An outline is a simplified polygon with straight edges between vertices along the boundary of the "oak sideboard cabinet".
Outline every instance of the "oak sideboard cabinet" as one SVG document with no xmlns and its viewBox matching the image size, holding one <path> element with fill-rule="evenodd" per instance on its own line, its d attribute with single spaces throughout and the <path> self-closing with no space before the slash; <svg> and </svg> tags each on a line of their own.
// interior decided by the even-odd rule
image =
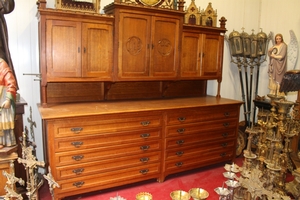
<svg viewBox="0 0 300 200">
<path fill-rule="evenodd" d="M 46 0 L 38 0 L 38 7 L 41 85 L 41 102 L 39 108 L 43 124 L 44 155 L 46 163 L 50 166 L 53 177 L 61 186 L 54 190 L 55 199 L 62 199 L 68 196 L 119 186 L 150 179 L 156 179 L 162 183 L 168 175 L 221 162 L 234 160 L 235 156 L 241 101 L 227 99 L 220 96 L 222 73 L 223 50 L 226 19 L 222 18 L 220 27 L 211 27 L 188 24 L 184 24 L 183 2 L 179 1 L 177 10 L 172 7 L 166 8 L 166 2 L 160 0 L 148 6 L 140 1 L 116 1 L 104 7 L 105 14 L 46 8 Z M 207 95 L 207 80 L 217 80 L 218 86 L 216 97 Z"/>
</svg>

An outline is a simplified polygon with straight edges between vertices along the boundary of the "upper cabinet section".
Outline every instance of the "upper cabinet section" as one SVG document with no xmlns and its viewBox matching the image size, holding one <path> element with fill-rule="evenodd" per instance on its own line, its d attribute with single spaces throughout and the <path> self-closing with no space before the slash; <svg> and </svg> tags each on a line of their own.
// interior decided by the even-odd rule
<svg viewBox="0 0 300 200">
<path fill-rule="evenodd" d="M 41 53 L 41 70 L 43 78 L 47 80 L 47 82 L 70 81 L 89 81 L 89 79 L 103 81 L 112 80 L 113 52 L 113 17 L 104 17 L 100 15 L 92 15 L 88 16 L 78 14 L 74 15 L 70 14 L 66 15 L 62 12 L 51 10 L 40 11 L 40 22 L 39 24 L 41 32 L 40 36 L 41 52 L 45 52 L 45 55 Z"/>
<path fill-rule="evenodd" d="M 126 80 L 132 80 L 136 81 L 141 80 L 169 80 L 177 78 L 180 59 L 180 49 L 182 29 L 183 19 L 184 13 L 182 12 L 171 10 L 149 9 L 145 9 L 144 7 L 128 6 L 115 3 L 104 8 L 107 14 L 114 14 L 115 18 L 115 28 L 114 32 L 115 38 L 115 55 L 114 59 L 115 79 L 119 81 Z"/>
<path fill-rule="evenodd" d="M 217 16 L 209 3 L 208 10 L 200 11 L 193 2 L 188 9 L 184 10 L 184 0 L 175 1 L 157 0 L 116 0 L 112 3 L 104 7 L 105 14 L 88 12 L 46 8 L 46 0 L 38 0 L 41 88 L 41 100 L 43 107 L 50 103 L 100 101 L 112 99 L 119 100 L 130 97 L 135 98 L 163 98 L 167 96 L 180 97 L 206 95 L 206 80 L 218 80 L 217 96 L 220 96 L 220 86 L 222 78 L 223 50 L 226 18 L 222 17 L 219 21 L 221 27 L 216 27 Z M 152 90 L 143 87 L 149 82 L 147 87 L 152 84 Z M 202 86 L 192 83 L 199 80 Z M 197 95 L 193 93 L 182 91 L 198 91 Z M 145 95 L 141 95 L 141 90 L 146 90 Z M 176 88 L 186 88 L 180 91 Z"/>
</svg>

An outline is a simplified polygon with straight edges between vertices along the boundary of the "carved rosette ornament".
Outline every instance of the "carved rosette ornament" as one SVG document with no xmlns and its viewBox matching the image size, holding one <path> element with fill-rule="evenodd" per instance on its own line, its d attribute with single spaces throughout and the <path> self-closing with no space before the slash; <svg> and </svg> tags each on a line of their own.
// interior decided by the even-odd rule
<svg viewBox="0 0 300 200">
<path fill-rule="evenodd" d="M 133 36 L 129 38 L 126 43 L 126 48 L 128 52 L 132 55 L 138 55 L 141 51 L 142 47 L 142 43 L 141 39 L 135 36 Z"/>
<path fill-rule="evenodd" d="M 170 54 L 172 51 L 173 47 L 171 43 L 168 39 L 164 38 L 158 41 L 158 51 L 162 56 L 166 56 L 170 55 Z"/>
</svg>

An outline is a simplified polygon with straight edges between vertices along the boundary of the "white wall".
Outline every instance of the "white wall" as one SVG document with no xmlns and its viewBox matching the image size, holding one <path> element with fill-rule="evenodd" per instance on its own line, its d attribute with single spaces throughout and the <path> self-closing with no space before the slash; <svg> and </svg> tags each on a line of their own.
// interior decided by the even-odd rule
<svg viewBox="0 0 300 200">
<path fill-rule="evenodd" d="M 39 85 L 39 81 L 33 81 L 35 77 L 29 76 L 24 76 L 23 73 L 39 73 L 39 68 L 38 61 L 39 63 L 38 40 L 38 31 L 37 33 L 38 22 L 36 16 L 37 11 L 36 0 L 15 0 L 15 9 L 12 13 L 5 15 L 6 20 L 8 28 L 9 40 L 9 45 L 12 58 L 19 86 L 19 92 L 21 96 L 28 104 L 25 108 L 24 125 L 29 128 L 29 123 L 26 121 L 30 114 L 30 106 L 32 109 L 32 117 L 36 124 L 35 134 L 38 147 L 37 151 L 38 159 L 43 161 L 43 151 L 42 140 L 41 121 L 40 116 L 36 104 L 40 102 Z"/>
<path fill-rule="evenodd" d="M 39 85 L 39 81 L 34 81 L 35 77 L 31 76 L 23 76 L 24 73 L 39 73 L 38 48 L 38 29 L 37 31 L 38 22 L 36 16 L 37 11 L 36 0 L 15 0 L 16 7 L 14 11 L 6 16 L 9 34 L 9 44 L 20 89 L 19 92 L 29 105 L 25 107 L 24 125 L 29 126 L 27 119 L 30 115 L 29 109 L 31 106 L 33 111 L 32 115 L 33 119 L 37 124 L 35 131 L 37 145 L 38 159 L 43 161 L 43 151 L 42 138 L 41 119 L 36 105 L 40 102 Z M 293 30 L 300 41 L 300 17 L 299 13 L 300 1 L 296 0 L 283 1 L 275 0 L 216 0 L 212 1 L 206 0 L 196 0 L 196 5 L 202 9 L 206 8 L 209 2 L 212 2 L 212 7 L 217 10 L 219 19 L 223 16 L 227 19 L 226 27 L 228 31 L 226 36 L 234 30 L 241 32 L 244 27 L 246 32 L 250 35 L 253 28 L 255 34 L 262 28 L 265 33 L 269 34 L 270 31 L 283 34 L 286 44 L 290 42 L 289 30 Z M 221 93 L 222 97 L 231 98 L 241 100 L 241 94 L 237 66 L 230 62 L 230 56 L 227 43 L 225 41 L 223 68 L 223 80 L 221 88 Z M 268 94 L 267 83 L 268 83 L 267 66 L 268 62 L 265 62 L 261 65 L 258 94 L 261 96 Z M 208 93 L 212 95 L 216 94 L 217 85 L 215 81 L 209 81 Z M 47 7 L 54 8 L 54 0 L 48 0 Z M 101 1 L 101 8 L 113 1 L 110 0 Z M 295 101 L 295 94 L 290 94 L 287 99 Z M 187 1 L 186 6 L 191 2 Z M 296 69 L 300 69 L 299 64 Z"/>
</svg>

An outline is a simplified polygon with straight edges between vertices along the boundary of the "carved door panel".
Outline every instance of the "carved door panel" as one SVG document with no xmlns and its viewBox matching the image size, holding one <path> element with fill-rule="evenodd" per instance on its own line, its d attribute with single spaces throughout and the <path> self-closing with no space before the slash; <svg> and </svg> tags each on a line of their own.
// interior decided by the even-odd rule
<svg viewBox="0 0 300 200">
<path fill-rule="evenodd" d="M 112 67 L 113 44 L 112 26 L 104 24 L 82 23 L 82 49 L 81 47 L 82 54 L 82 77 L 94 77 L 109 78 L 111 77 Z"/>
<path fill-rule="evenodd" d="M 150 49 L 153 47 L 150 43 L 150 28 L 151 18 L 148 16 L 133 14 L 126 13 L 122 13 L 120 19 L 120 32 L 118 56 L 118 77 L 125 78 L 143 78 L 149 76 L 149 59 Z"/>
<path fill-rule="evenodd" d="M 178 42 L 179 34 L 179 19 L 173 19 L 161 17 L 154 17 L 153 28 L 152 26 L 153 31 L 153 35 L 152 46 L 153 47 L 151 56 L 151 74 L 155 77 L 173 78 L 177 76 L 177 72 L 179 60 L 178 52 L 179 40 Z"/>
<path fill-rule="evenodd" d="M 182 46 L 181 67 L 181 77 L 199 77 L 200 75 L 201 64 L 202 58 L 202 51 L 201 47 L 202 41 L 201 35 L 197 33 L 184 32 L 183 35 Z"/>
<path fill-rule="evenodd" d="M 47 20 L 46 25 L 46 56 L 47 76 L 52 77 L 77 77 L 81 76 L 81 58 L 80 54 L 81 38 L 81 23 L 73 21 L 51 20 Z"/>
<path fill-rule="evenodd" d="M 202 62 L 201 77 L 213 78 L 217 78 L 222 76 L 222 71 L 223 51 L 223 39 L 220 39 L 224 36 L 216 35 L 211 35 L 205 34 L 203 37 L 203 55 Z"/>
<path fill-rule="evenodd" d="M 94 77 L 106 79 L 111 79 L 113 46 L 112 44 L 113 40 L 112 29 L 112 25 L 92 23 L 84 23 L 72 21 L 54 20 L 48 20 L 47 23 L 46 41 L 47 67 L 47 74 L 49 78 L 69 77 Z"/>
</svg>

